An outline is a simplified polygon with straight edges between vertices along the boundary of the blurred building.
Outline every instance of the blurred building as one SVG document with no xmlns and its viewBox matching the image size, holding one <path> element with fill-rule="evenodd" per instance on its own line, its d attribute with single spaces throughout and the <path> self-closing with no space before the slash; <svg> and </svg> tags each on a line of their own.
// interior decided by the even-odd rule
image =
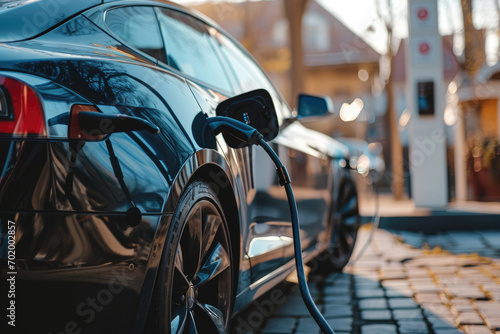
<svg viewBox="0 0 500 334">
<path fill-rule="evenodd" d="M 459 200 L 500 201 L 500 67 L 500 62 L 492 66 L 484 65 L 475 72 L 462 71 L 448 87 L 447 104 L 445 111 L 445 122 L 454 129 L 455 144 L 456 196 Z"/>
<path fill-rule="evenodd" d="M 366 139 L 368 124 L 374 121 L 385 113 L 385 103 L 381 102 L 382 88 L 373 93 L 378 77 L 380 55 L 360 37 L 350 30 L 328 11 L 314 0 L 309 0 L 303 19 L 303 39 L 305 71 L 304 92 L 315 95 L 327 95 L 333 100 L 335 109 L 328 122 L 322 119 L 314 124 L 314 120 L 306 125 L 329 135 Z M 223 28 L 240 41 L 254 56 L 264 68 L 290 104 L 292 104 L 290 72 L 291 60 L 288 22 L 285 15 L 283 0 L 270 0 L 233 3 L 218 2 L 199 5 L 193 7 L 216 21 Z M 354 120 L 343 121 L 340 117 L 342 106 L 346 110 L 352 110 L 360 107 Z M 376 132 L 375 139 L 381 140 L 385 135 L 383 130 Z"/>
</svg>

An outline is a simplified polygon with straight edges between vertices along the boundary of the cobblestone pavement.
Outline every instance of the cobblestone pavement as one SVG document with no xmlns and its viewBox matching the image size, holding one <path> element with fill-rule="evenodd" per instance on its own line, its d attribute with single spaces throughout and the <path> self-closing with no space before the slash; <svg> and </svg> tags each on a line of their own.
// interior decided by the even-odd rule
<svg viewBox="0 0 500 334">
<path fill-rule="evenodd" d="M 439 334 L 470 333 L 500 334 L 500 231 L 483 231 L 449 232 L 433 236 L 427 236 L 404 232 L 390 232 L 378 229 L 372 242 L 363 255 L 341 273 L 327 276 L 311 276 L 309 282 L 310 289 L 317 304 L 336 333 L 373 334 L 418 334 L 422 333 Z M 282 284 L 257 301 L 242 314 L 233 320 L 232 333 L 288 334 L 293 333 L 320 333 L 304 305 L 296 285 Z M 356 258 L 370 231 L 366 226 L 361 231 L 353 258 Z"/>
</svg>

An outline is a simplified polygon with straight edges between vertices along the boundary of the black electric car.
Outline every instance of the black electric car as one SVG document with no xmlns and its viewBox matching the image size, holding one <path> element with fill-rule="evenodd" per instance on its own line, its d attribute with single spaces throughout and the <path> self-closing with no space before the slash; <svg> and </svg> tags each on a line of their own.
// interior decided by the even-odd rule
<svg viewBox="0 0 500 334">
<path fill-rule="evenodd" d="M 294 270 L 291 224 L 288 204 L 272 162 L 259 146 L 233 147 L 225 133 L 216 136 L 201 125 L 205 119 L 218 115 L 222 102 L 245 100 L 247 92 L 262 88 L 268 92 L 276 111 L 276 129 L 265 128 L 274 138 L 270 143 L 288 169 L 298 205 L 304 258 L 323 270 L 341 270 L 351 256 L 359 223 L 357 194 L 346 161 L 347 149 L 331 138 L 303 127 L 296 119 L 306 114 L 328 112 L 325 99 L 302 96 L 297 118 L 250 54 L 209 19 L 172 3 L 163 1 L 59 0 L 9 0 L 0 2 L 0 249 L 2 310 L 8 310 L 1 326 L 16 333 L 227 333 L 232 316 L 284 279 Z"/>
</svg>

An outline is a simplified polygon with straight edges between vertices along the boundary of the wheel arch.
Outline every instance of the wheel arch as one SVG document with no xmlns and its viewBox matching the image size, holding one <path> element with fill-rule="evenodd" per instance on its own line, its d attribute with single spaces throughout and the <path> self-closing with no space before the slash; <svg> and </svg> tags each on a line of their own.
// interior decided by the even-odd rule
<svg viewBox="0 0 500 334">
<path fill-rule="evenodd" d="M 238 220 L 236 224 L 228 223 L 231 245 L 231 254 L 236 265 L 232 266 L 234 287 L 233 291 L 237 291 L 238 280 L 242 250 L 241 224 L 242 220 L 239 209 L 238 184 L 227 162 L 219 152 L 211 149 L 201 149 L 188 158 L 177 174 L 172 183 L 170 192 L 163 211 L 166 219 L 161 219 L 156 232 L 153 249 L 154 254 L 162 254 L 171 221 L 179 200 L 191 182 L 195 180 L 203 180 L 213 188 L 218 187 L 215 191 L 223 207 L 226 220 L 230 217 Z M 151 271 L 143 285 L 142 297 L 142 304 L 148 305 L 137 315 L 134 333 L 142 333 L 148 313 L 160 261 L 162 256 L 154 256 L 150 261 Z"/>
<path fill-rule="evenodd" d="M 173 213 L 181 196 L 187 187 L 192 181 L 197 179 L 205 181 L 216 193 L 223 207 L 225 217 L 228 221 L 228 225 L 232 246 L 232 251 L 233 259 L 237 261 L 236 272 L 235 278 L 237 279 L 237 270 L 239 266 L 242 245 L 241 240 L 241 228 L 242 220 L 240 207 L 239 188 L 238 182 L 234 177 L 230 167 L 223 156 L 217 151 L 210 149 L 201 149 L 191 156 L 174 179 L 164 212 Z M 229 221 L 237 219 L 236 223 Z"/>
</svg>

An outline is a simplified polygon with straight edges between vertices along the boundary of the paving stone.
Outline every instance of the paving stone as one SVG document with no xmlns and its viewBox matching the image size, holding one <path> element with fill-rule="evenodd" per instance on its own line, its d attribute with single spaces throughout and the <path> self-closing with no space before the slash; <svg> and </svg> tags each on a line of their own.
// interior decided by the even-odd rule
<svg viewBox="0 0 500 334">
<path fill-rule="evenodd" d="M 390 311 L 388 310 L 365 310 L 361 312 L 361 318 L 364 320 L 380 320 L 378 321 L 385 320 L 391 320 L 392 316 Z"/>
<path fill-rule="evenodd" d="M 354 278 L 354 282 L 356 287 L 360 287 L 365 286 L 369 288 L 370 287 L 378 287 L 379 285 L 378 276 L 376 272 L 373 273 L 373 275 L 371 271 L 370 272 L 364 275 L 360 276 L 355 276 Z M 369 278 L 368 279 L 368 275 L 373 276 Z"/>
<path fill-rule="evenodd" d="M 489 233 L 461 233 L 449 232 L 434 236 L 408 234 L 416 240 L 466 254 L 459 256 L 445 253 L 435 254 L 400 243 L 393 234 L 379 229 L 373 242 L 359 261 L 347 267 L 341 275 L 333 274 L 325 277 L 311 275 L 309 284 L 316 300 L 321 301 L 319 307 L 337 334 L 347 333 L 370 334 L 449 334 L 472 333 L 500 333 L 500 241 L 496 243 L 498 250 L 491 248 L 485 237 Z M 290 294 L 285 302 L 266 323 L 260 334 L 319 334 L 319 329 L 304 305 L 298 290 Z M 238 334 L 250 334 L 252 330 L 240 326 Z M 481 255 L 492 256 L 487 258 L 471 255 L 469 251 L 477 251 Z M 233 326 L 239 324 L 239 317 L 233 320 Z M 364 231 L 360 231 L 360 243 L 363 239 Z M 360 313 L 353 312 L 356 303 Z M 500 240 L 500 229 L 496 235 Z"/>
<path fill-rule="evenodd" d="M 492 330 L 495 330 L 500 331 L 500 314 L 498 314 L 497 317 L 487 317 L 485 318 L 485 322 L 486 326 Z"/>
<path fill-rule="evenodd" d="M 436 266 L 432 265 L 431 270 L 433 273 L 435 275 L 439 277 L 442 276 L 452 276 L 457 274 L 458 268 L 457 266 L 439 267 L 434 267 Z"/>
<path fill-rule="evenodd" d="M 409 281 L 405 279 L 403 280 L 383 280 L 381 283 L 383 287 L 388 288 L 408 288 L 409 286 Z"/>
<path fill-rule="evenodd" d="M 500 293 L 490 293 L 492 299 L 498 302 L 500 302 Z"/>
<path fill-rule="evenodd" d="M 415 296 L 416 301 L 419 303 L 432 303 L 441 304 L 442 302 L 440 295 L 441 294 L 435 293 L 417 293 Z"/>
<path fill-rule="evenodd" d="M 444 305 L 436 304 L 421 304 L 422 309 L 423 307 L 424 314 L 431 316 L 449 317 L 453 316 L 449 308 Z"/>
<path fill-rule="evenodd" d="M 359 307 L 361 310 L 376 309 L 387 309 L 387 301 L 383 298 L 374 298 L 372 299 L 365 299 L 359 300 Z"/>
<path fill-rule="evenodd" d="M 481 285 L 483 289 L 484 290 L 493 293 L 500 293 L 500 284 L 494 281 L 492 282 L 486 283 L 482 283 Z"/>
<path fill-rule="evenodd" d="M 350 286 L 340 286 L 335 285 L 331 286 L 328 286 L 324 288 L 324 294 L 327 295 L 342 295 L 349 294 L 350 292 Z"/>
<path fill-rule="evenodd" d="M 406 277 L 407 275 L 408 279 L 421 278 L 427 278 L 429 277 L 429 273 L 427 269 L 415 268 L 409 267 L 411 268 L 406 268 Z"/>
<path fill-rule="evenodd" d="M 435 334 L 463 334 L 464 332 L 457 329 L 439 329 L 434 331 Z"/>
<path fill-rule="evenodd" d="M 442 289 L 441 287 L 437 286 L 434 284 L 429 284 L 423 285 L 415 285 L 413 286 L 413 290 L 417 293 L 438 293 L 443 290 Z"/>
<path fill-rule="evenodd" d="M 410 289 L 387 289 L 385 293 L 387 297 L 412 297 L 414 296 L 414 292 Z"/>
<path fill-rule="evenodd" d="M 325 318 L 329 318 L 348 317 L 352 317 L 353 313 L 352 309 L 351 307 L 330 305 L 325 305 L 325 308 L 323 314 Z"/>
<path fill-rule="evenodd" d="M 423 320 L 419 321 L 398 321 L 399 331 L 402 334 L 427 334 L 430 332 L 429 331 L 426 324 Z"/>
<path fill-rule="evenodd" d="M 325 296 L 323 300 L 326 305 L 346 305 L 351 303 L 352 299 L 350 295 L 349 295 L 343 294 L 345 295 L 335 295 Z"/>
<path fill-rule="evenodd" d="M 427 316 L 426 318 L 434 329 L 452 329 L 456 328 L 454 324 L 455 323 L 453 317 L 445 317 L 431 316 Z"/>
<path fill-rule="evenodd" d="M 492 333 L 491 330 L 484 326 L 465 326 L 464 328 L 466 333 L 469 334 L 490 334 Z"/>
<path fill-rule="evenodd" d="M 371 324 L 369 325 L 363 325 L 361 328 L 361 333 L 364 334 L 397 334 L 397 330 L 395 325 L 385 324 Z"/>
<path fill-rule="evenodd" d="M 380 288 L 375 288 L 371 289 L 356 289 L 355 293 L 358 298 L 367 298 L 384 297 L 384 290 Z"/>
<path fill-rule="evenodd" d="M 417 308 L 413 309 L 399 309 L 393 310 L 393 316 L 395 320 L 416 320 L 423 319 L 423 315 L 421 309 Z"/>
<path fill-rule="evenodd" d="M 296 328 L 296 333 L 312 333 L 310 334 L 316 333 L 320 333 L 320 331 L 317 324 L 314 319 L 310 318 L 301 318 L 298 323 L 297 330 Z"/>
<path fill-rule="evenodd" d="M 432 285 L 436 282 L 435 281 L 432 277 L 428 276 L 426 277 L 422 277 L 408 278 L 408 281 L 413 285 Z"/>
<path fill-rule="evenodd" d="M 483 319 L 474 311 L 466 311 L 459 314 L 456 320 L 456 325 L 462 325 L 460 326 L 467 325 L 480 325 L 484 324 Z"/>
<path fill-rule="evenodd" d="M 335 333 L 344 331 L 349 332 L 353 331 L 352 330 L 352 326 L 353 320 L 350 316 L 345 318 L 326 319 L 327 323 L 331 326 Z"/>
<path fill-rule="evenodd" d="M 378 279 L 375 275 L 377 274 L 374 271 L 374 279 L 368 279 L 364 278 L 361 280 L 354 281 L 354 285 L 356 288 L 367 289 L 376 288 L 380 287 L 380 283 Z"/>
<path fill-rule="evenodd" d="M 391 272 L 393 271 L 387 272 L 382 272 L 380 275 L 380 276 L 382 280 L 401 279 L 405 279 L 406 277 L 405 273 L 402 270 L 400 271 L 395 272 L 397 271 Z"/>
<path fill-rule="evenodd" d="M 413 299 L 409 298 L 390 298 L 389 301 L 389 306 L 393 309 L 409 308 L 413 308 L 418 307 L 418 305 Z"/>
<path fill-rule="evenodd" d="M 483 317 L 488 318 L 495 318 L 500 316 L 500 304 L 499 302 L 491 301 L 475 301 L 475 305 L 477 306 L 479 312 Z"/>
<path fill-rule="evenodd" d="M 302 303 L 295 303 L 287 302 L 278 308 L 274 315 L 284 317 L 289 317 L 304 316 L 302 317 L 310 316 L 310 314 L 307 308 L 302 301 Z"/>
<path fill-rule="evenodd" d="M 471 300 L 467 299 L 456 298 L 451 301 L 450 305 L 453 312 L 458 314 L 458 313 L 471 311 L 472 312 L 475 310 L 471 302 Z"/>
<path fill-rule="evenodd" d="M 267 321 L 266 325 L 263 330 L 264 333 L 291 333 L 295 327 L 296 320 L 292 318 L 271 318 Z"/>
<path fill-rule="evenodd" d="M 447 294 L 453 296 L 464 298 L 471 298 L 476 299 L 485 298 L 485 294 L 480 289 L 475 286 L 471 285 L 461 285 L 463 286 L 459 286 L 447 287 L 446 290 Z"/>
<path fill-rule="evenodd" d="M 329 285 L 333 284 L 337 285 L 338 284 L 350 284 L 351 282 L 351 275 L 350 275 L 343 273 L 333 273 L 326 277 L 324 282 Z"/>
</svg>

